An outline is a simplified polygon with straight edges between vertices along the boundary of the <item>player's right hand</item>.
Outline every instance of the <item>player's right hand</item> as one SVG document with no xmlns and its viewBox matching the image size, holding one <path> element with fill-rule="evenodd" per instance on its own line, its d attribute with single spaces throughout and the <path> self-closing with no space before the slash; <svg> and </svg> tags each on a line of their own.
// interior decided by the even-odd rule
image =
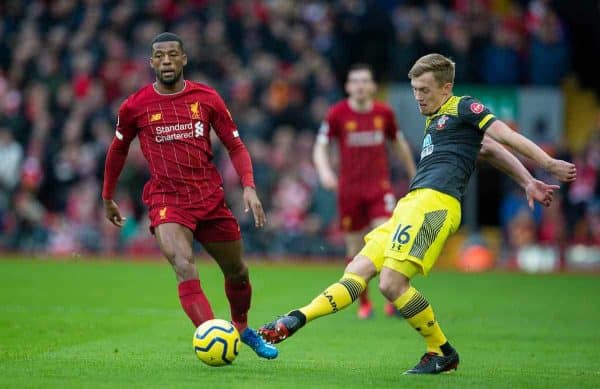
<svg viewBox="0 0 600 389">
<path fill-rule="evenodd" d="M 338 186 L 338 182 L 337 177 L 331 172 L 327 172 L 329 173 L 325 173 L 320 176 L 322 186 L 326 189 L 329 190 L 333 191 L 337 191 Z"/>
<path fill-rule="evenodd" d="M 114 225 L 118 227 L 122 227 L 127 219 L 121 216 L 118 206 L 114 200 L 106 200 L 105 198 L 104 203 L 105 217 Z"/>
<path fill-rule="evenodd" d="M 574 164 L 563 160 L 556 159 L 552 159 L 547 169 L 554 177 L 560 181 L 565 182 L 570 182 L 575 181 L 576 177 L 576 168 Z"/>
</svg>

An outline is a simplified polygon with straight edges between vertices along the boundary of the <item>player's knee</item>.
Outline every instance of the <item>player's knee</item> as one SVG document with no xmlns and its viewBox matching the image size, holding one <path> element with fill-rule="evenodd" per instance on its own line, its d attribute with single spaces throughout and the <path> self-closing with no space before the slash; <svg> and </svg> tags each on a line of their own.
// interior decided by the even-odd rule
<svg viewBox="0 0 600 389">
<path fill-rule="evenodd" d="M 185 260 L 182 260 L 173 262 L 173 268 L 179 280 L 185 280 L 194 279 L 198 277 L 196 268 L 194 264 L 189 261 Z"/>
<path fill-rule="evenodd" d="M 234 282 L 238 282 L 247 281 L 249 277 L 249 273 L 247 265 L 243 262 L 241 262 L 236 266 L 234 266 L 227 269 L 225 274 L 225 278 L 229 280 Z"/>
<path fill-rule="evenodd" d="M 362 255 L 356 255 L 352 261 L 345 267 L 345 272 L 350 273 L 356 274 L 362 277 L 367 281 L 374 277 L 377 273 L 377 269 L 373 263 L 370 259 Z"/>
<path fill-rule="evenodd" d="M 410 286 L 410 285 L 407 279 L 406 281 L 402 280 L 394 279 L 390 277 L 385 277 L 385 275 L 380 276 L 379 289 L 383 296 L 390 301 L 394 301 L 404 293 Z"/>
</svg>

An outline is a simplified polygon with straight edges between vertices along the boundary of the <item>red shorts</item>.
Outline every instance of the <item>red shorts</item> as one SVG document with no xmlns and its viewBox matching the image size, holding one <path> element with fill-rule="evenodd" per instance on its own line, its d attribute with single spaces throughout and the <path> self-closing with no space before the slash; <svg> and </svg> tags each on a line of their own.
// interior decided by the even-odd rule
<svg viewBox="0 0 600 389">
<path fill-rule="evenodd" d="M 176 223 L 184 226 L 193 231 L 195 239 L 202 243 L 206 243 L 236 241 L 241 239 L 240 228 L 237 221 L 221 196 L 220 200 L 211 206 L 197 207 L 187 207 L 168 205 L 154 205 L 149 208 L 149 216 L 151 223 L 150 230 L 154 235 L 154 228 L 159 225 L 165 223 Z"/>
<path fill-rule="evenodd" d="M 390 191 L 385 191 L 371 192 L 367 191 L 360 193 L 339 190 L 338 195 L 338 201 L 341 229 L 346 232 L 355 232 L 363 230 L 370 225 L 372 221 L 378 218 L 389 218 L 392 214 L 396 201 L 394 194 Z"/>
</svg>

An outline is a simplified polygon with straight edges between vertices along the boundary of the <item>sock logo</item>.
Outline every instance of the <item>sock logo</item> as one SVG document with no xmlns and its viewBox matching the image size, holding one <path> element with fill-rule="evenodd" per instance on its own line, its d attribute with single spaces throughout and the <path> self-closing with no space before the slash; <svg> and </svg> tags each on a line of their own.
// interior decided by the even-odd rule
<svg viewBox="0 0 600 389">
<path fill-rule="evenodd" d="M 428 322 L 427 325 L 428 327 L 432 327 L 435 323 L 435 320 L 432 320 Z"/>
<path fill-rule="evenodd" d="M 333 312 L 337 312 L 338 310 L 336 302 L 334 300 L 333 296 L 327 293 L 327 291 L 325 291 L 324 293 L 323 291 L 323 296 L 326 297 L 333 310 Z"/>
</svg>

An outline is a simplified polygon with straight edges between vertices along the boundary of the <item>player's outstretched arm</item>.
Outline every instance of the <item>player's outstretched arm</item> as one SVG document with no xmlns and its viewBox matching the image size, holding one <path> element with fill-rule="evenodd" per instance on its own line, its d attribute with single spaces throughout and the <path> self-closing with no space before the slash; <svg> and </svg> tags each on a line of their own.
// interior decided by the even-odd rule
<svg viewBox="0 0 600 389">
<path fill-rule="evenodd" d="M 502 144 L 510 147 L 520 154 L 533 160 L 559 180 L 563 182 L 570 182 L 576 180 L 576 169 L 574 164 L 561 160 L 552 158 L 533 142 L 525 137 L 509 128 L 506 124 L 499 120 L 497 120 L 487 129 L 486 134 L 495 140 Z"/>
<path fill-rule="evenodd" d="M 328 151 L 328 142 L 325 141 L 317 137 L 313 151 L 313 160 L 321 183 L 324 188 L 333 191 L 337 190 L 338 181 L 330 163 Z"/>
<path fill-rule="evenodd" d="M 511 153 L 502 146 L 488 136 L 484 136 L 480 153 L 480 156 L 489 162 L 495 167 L 507 174 L 521 186 L 525 190 L 529 206 L 533 210 L 534 200 L 547 207 L 550 205 L 553 199 L 553 191 L 560 188 L 558 185 L 549 185 L 534 178 L 518 159 Z"/>
<path fill-rule="evenodd" d="M 405 138 L 403 136 L 398 138 L 392 142 L 392 146 L 396 155 L 403 164 L 408 176 L 409 180 L 412 180 L 416 172 L 416 168 L 413 155 L 409 145 Z"/>
</svg>

